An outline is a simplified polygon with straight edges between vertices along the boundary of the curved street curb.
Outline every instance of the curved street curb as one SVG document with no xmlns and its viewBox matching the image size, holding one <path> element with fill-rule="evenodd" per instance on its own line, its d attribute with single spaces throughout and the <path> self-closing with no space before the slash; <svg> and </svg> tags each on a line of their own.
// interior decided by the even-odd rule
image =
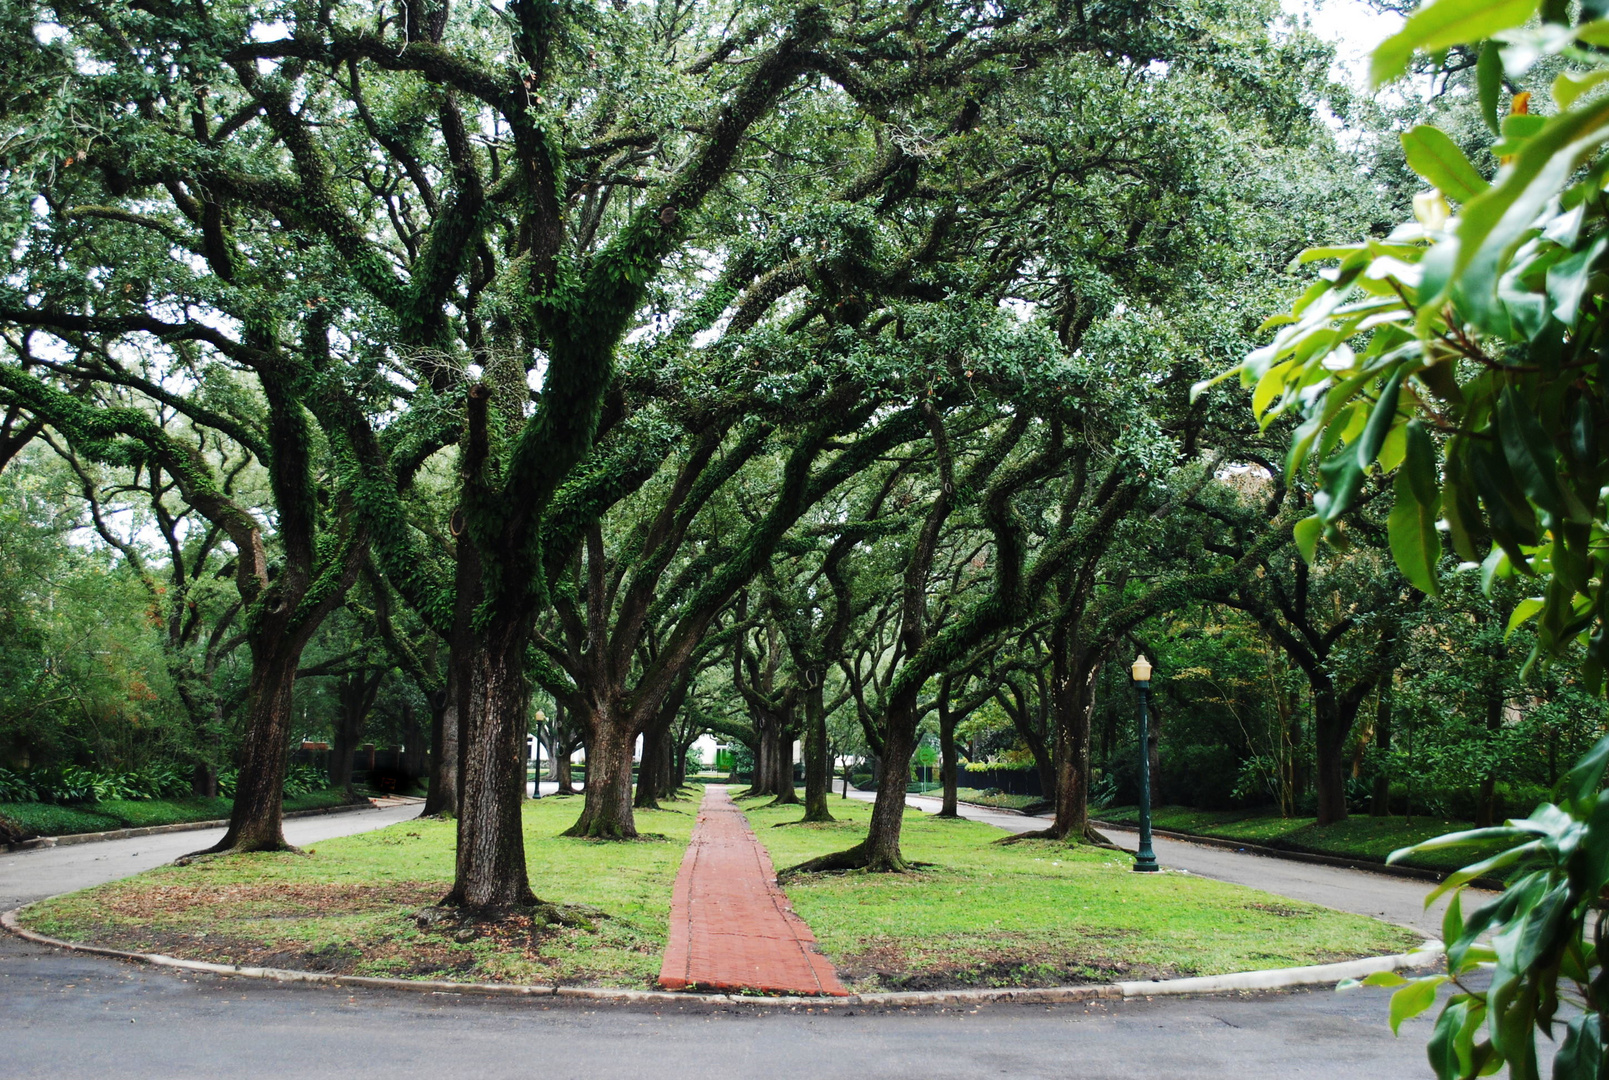
<svg viewBox="0 0 1609 1080">
<path fill-rule="evenodd" d="M 226 827 L 230 823 L 228 818 L 191 822 L 183 822 L 152 826 L 135 827 L 97 832 L 34 837 L 21 841 L 0 846 L 0 853 L 10 853 L 164 834 Z M 362 803 L 342 804 L 337 806 L 286 812 L 281 816 L 286 819 L 375 810 L 380 808 L 366 801 Z"/>
<path fill-rule="evenodd" d="M 19 937 L 38 944 L 90 954 L 213 975 L 428 993 L 482 994 L 495 996 L 548 997 L 609 1003 L 666 1005 L 680 1003 L 762 1006 L 861 1007 L 896 1007 L 958 1005 L 1001 1002 L 1037 1004 L 1286 989 L 1358 979 L 1377 972 L 1424 967 L 1444 951 L 1440 942 L 1428 941 L 1413 952 L 1380 956 L 1330 964 L 1168 980 L 1119 982 L 1111 984 L 1037 988 L 872 993 L 839 997 L 765 996 L 534 985 L 478 984 L 339 975 L 295 970 L 209 963 L 68 942 L 20 927 L 16 917 L 31 904 L 0 913 L 0 926 Z"/>
<path fill-rule="evenodd" d="M 1411 866 L 1388 864 L 1367 859 L 1325 855 L 1293 848 L 1280 848 L 1199 834 L 1152 828 L 1153 835 L 1168 839 L 1231 850 L 1255 856 L 1343 868 L 1391 877 L 1440 883 L 1452 873 Z M 1500 892 L 1507 886 L 1501 880 L 1481 876 L 1466 883 L 1476 888 Z M 1135 825 L 1091 819 L 1091 825 L 1116 831 L 1137 831 Z"/>
</svg>

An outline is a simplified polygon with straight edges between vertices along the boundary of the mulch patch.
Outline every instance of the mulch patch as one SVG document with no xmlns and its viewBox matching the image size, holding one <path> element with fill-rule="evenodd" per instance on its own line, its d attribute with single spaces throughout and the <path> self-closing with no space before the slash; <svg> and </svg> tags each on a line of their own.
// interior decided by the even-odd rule
<svg viewBox="0 0 1609 1080">
<path fill-rule="evenodd" d="M 1011 987 L 1031 988 L 1171 978 L 1194 973 L 1188 970 L 1133 964 L 1102 951 L 1094 941 L 1075 948 L 1062 941 L 1036 942 L 1024 935 L 1003 935 L 992 946 L 952 946 L 943 950 L 910 949 L 891 942 L 875 944 L 839 960 L 836 967 L 845 983 L 863 984 L 872 980 L 881 991 L 933 991 Z"/>
<path fill-rule="evenodd" d="M 546 966 L 539 949 L 557 938 L 587 934 L 591 926 L 562 925 L 552 918 L 555 909 L 510 912 L 494 918 L 474 918 L 434 906 L 447 889 L 440 883 L 403 882 L 383 885 L 257 882 L 225 885 L 154 885 L 137 889 L 109 890 L 97 899 L 98 916 L 91 925 L 80 924 L 71 937 L 102 946 L 208 962 L 342 974 L 376 974 L 392 977 L 496 982 L 505 980 L 483 965 L 484 960 L 517 958 Z M 299 941 L 295 925 L 335 917 L 355 917 L 364 921 L 349 936 L 315 943 Z M 242 933 L 241 923 L 269 924 L 263 937 Z M 576 908 L 597 919 L 604 915 L 594 909 Z M 275 924 L 286 927 L 283 936 L 271 932 Z"/>
</svg>

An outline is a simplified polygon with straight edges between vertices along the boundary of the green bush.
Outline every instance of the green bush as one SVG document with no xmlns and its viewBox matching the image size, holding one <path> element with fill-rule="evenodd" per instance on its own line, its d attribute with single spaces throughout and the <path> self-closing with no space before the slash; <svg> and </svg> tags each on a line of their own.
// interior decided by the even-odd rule
<svg viewBox="0 0 1609 1080">
<path fill-rule="evenodd" d="M 0 803 L 0 813 L 15 822 L 27 835 L 43 835 L 47 836 L 112 830 L 123 826 L 117 819 L 77 808 L 37 802 Z"/>
</svg>

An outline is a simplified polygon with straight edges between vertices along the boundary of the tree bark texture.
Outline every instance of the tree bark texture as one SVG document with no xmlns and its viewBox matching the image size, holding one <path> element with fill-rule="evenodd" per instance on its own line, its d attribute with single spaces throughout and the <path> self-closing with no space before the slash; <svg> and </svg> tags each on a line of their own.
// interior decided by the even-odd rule
<svg viewBox="0 0 1609 1080">
<path fill-rule="evenodd" d="M 497 911 L 536 902 L 527 878 L 521 812 L 524 795 L 529 692 L 523 669 L 529 630 L 526 616 L 493 616 L 489 624 L 471 637 L 475 648 L 459 702 L 459 777 L 461 781 L 457 835 L 458 840 L 454 888 L 444 902 L 479 912 Z"/>
<path fill-rule="evenodd" d="M 815 672 L 805 696 L 805 710 L 803 752 L 805 771 L 805 807 L 803 820 L 810 822 L 825 822 L 833 820 L 828 805 L 831 766 L 827 736 L 824 693 L 820 672 Z"/>
<path fill-rule="evenodd" d="M 562 835 L 600 839 L 632 839 L 638 836 L 633 812 L 632 759 L 636 733 L 631 723 L 612 713 L 595 707 L 587 722 L 585 803 L 580 819 Z"/>
<path fill-rule="evenodd" d="M 252 662 L 246 709 L 246 731 L 236 792 L 226 835 L 208 851 L 274 851 L 288 848 L 282 829 L 283 789 L 287 763 L 287 748 L 292 722 L 292 697 L 296 673 L 306 641 L 305 633 L 288 634 L 271 631 L 255 635 L 249 644 Z"/>
</svg>

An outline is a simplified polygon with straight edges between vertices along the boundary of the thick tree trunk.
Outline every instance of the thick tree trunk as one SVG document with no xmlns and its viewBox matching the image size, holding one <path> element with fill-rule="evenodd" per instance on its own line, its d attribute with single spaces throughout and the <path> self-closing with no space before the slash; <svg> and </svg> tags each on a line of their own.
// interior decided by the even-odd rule
<svg viewBox="0 0 1609 1080">
<path fill-rule="evenodd" d="M 1375 744 L 1381 762 L 1374 779 L 1370 803 L 1370 816 L 1375 817 L 1390 816 L 1390 772 L 1385 763 L 1391 749 L 1392 727 L 1392 708 L 1390 678 L 1388 674 L 1378 694 L 1375 734 Z"/>
<path fill-rule="evenodd" d="M 939 703 L 940 778 L 943 792 L 941 809 L 938 816 L 949 818 L 959 817 L 958 808 L 958 756 L 955 738 L 956 719 L 947 700 Z"/>
<path fill-rule="evenodd" d="M 1091 726 L 1094 702 L 1094 688 L 1100 669 L 1099 661 L 1090 662 L 1082 656 L 1069 659 L 1064 648 L 1057 648 L 1052 683 L 1052 701 L 1056 730 L 1056 749 L 1055 822 L 1046 833 L 1057 839 L 1081 842 L 1089 833 L 1088 790 Z"/>
<path fill-rule="evenodd" d="M 662 760 L 667 750 L 665 733 L 652 727 L 643 733 L 643 747 L 641 759 L 638 766 L 636 790 L 633 805 L 635 809 L 660 809 L 659 800 L 663 782 Z"/>
<path fill-rule="evenodd" d="M 784 718 L 778 721 L 778 733 L 773 760 L 773 775 L 771 785 L 774 796 L 773 805 L 799 805 L 799 800 L 794 780 L 794 757 L 791 727 Z"/>
<path fill-rule="evenodd" d="M 431 771 L 422 817 L 455 817 L 458 811 L 458 737 L 459 733 L 457 677 L 451 672 L 451 660 L 447 686 L 431 695 Z"/>
<path fill-rule="evenodd" d="M 1494 762 L 1481 777 L 1477 802 L 1475 824 L 1479 827 L 1491 827 L 1500 817 L 1495 788 L 1497 773 L 1495 762 L 1496 745 L 1501 731 L 1502 718 L 1505 701 L 1499 688 L 1489 694 L 1486 704 L 1486 724 L 1488 744 L 1493 753 Z"/>
<path fill-rule="evenodd" d="M 762 716 L 755 719 L 759 736 L 750 788 L 747 794 L 757 796 L 777 794 L 775 782 L 776 777 L 775 762 L 778 754 L 777 737 L 774 721 L 769 717 Z"/>
<path fill-rule="evenodd" d="M 635 740 L 634 726 L 630 721 L 611 712 L 595 709 L 589 719 L 590 737 L 586 745 L 585 803 L 580 819 L 562 835 L 601 839 L 633 839 L 637 837 L 632 802 L 632 756 Z"/>
<path fill-rule="evenodd" d="M 575 794 L 575 789 L 573 779 L 573 752 L 568 750 L 561 750 L 555 747 L 554 756 L 557 787 L 557 793 L 566 794 Z"/>
<path fill-rule="evenodd" d="M 913 693 L 910 701 L 897 701 L 891 704 L 883 750 L 884 780 L 879 785 L 870 827 L 864 846 L 864 866 L 872 872 L 900 872 L 907 868 L 900 846 L 900 842 L 910 764 L 915 747 L 917 718 Z"/>
<path fill-rule="evenodd" d="M 264 630 L 250 641 L 252 663 L 246 709 L 246 734 L 229 827 L 224 837 L 208 852 L 242 852 L 283 850 L 289 847 L 284 838 L 282 824 L 283 787 L 287 763 L 286 752 L 292 721 L 292 696 L 297 670 L 310 626 L 295 634 Z"/>
<path fill-rule="evenodd" d="M 1352 712 L 1344 709 L 1332 689 L 1314 689 L 1313 700 L 1315 719 L 1315 790 L 1317 801 L 1317 824 L 1321 826 L 1344 821 L 1348 815 L 1345 790 L 1346 768 L 1345 742 L 1351 728 Z"/>
<path fill-rule="evenodd" d="M 536 902 L 527 878 L 521 810 L 524 794 L 529 693 L 524 674 L 525 651 L 529 635 L 529 618 L 521 614 L 494 616 L 488 625 L 472 636 L 476 645 L 459 699 L 459 767 L 460 791 L 454 887 L 444 902 L 478 912 L 493 912 Z"/>
<path fill-rule="evenodd" d="M 328 773 L 331 786 L 352 792 L 353 756 L 361 737 L 364 715 L 354 689 L 349 682 L 342 682 L 338 691 L 339 710 L 337 714 Z"/>
<path fill-rule="evenodd" d="M 812 684 L 805 697 L 803 752 L 805 771 L 805 808 L 802 820 L 809 822 L 825 822 L 833 820 L 827 802 L 831 779 L 831 766 L 827 736 L 823 680 L 818 671 L 811 680 Z"/>
</svg>

